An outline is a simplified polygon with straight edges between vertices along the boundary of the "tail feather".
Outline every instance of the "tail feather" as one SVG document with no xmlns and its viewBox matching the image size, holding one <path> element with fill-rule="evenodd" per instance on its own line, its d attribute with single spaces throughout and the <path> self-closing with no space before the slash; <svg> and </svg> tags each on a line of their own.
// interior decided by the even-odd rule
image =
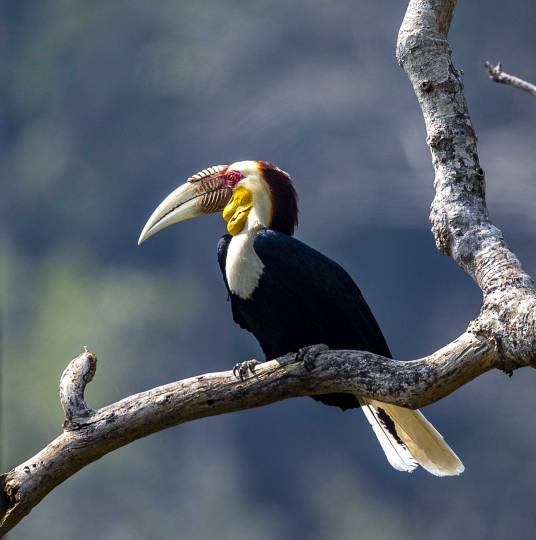
<svg viewBox="0 0 536 540">
<path fill-rule="evenodd" d="M 391 466 L 398 470 L 409 472 L 413 471 L 418 465 L 417 461 L 413 457 L 407 448 L 393 437 L 384 424 L 378 416 L 377 409 L 371 405 L 361 402 L 362 409 L 366 416 L 374 431 Z"/>
<path fill-rule="evenodd" d="M 395 469 L 410 472 L 420 465 L 429 472 L 438 476 L 459 475 L 465 469 L 462 463 L 440 434 L 424 416 L 422 412 L 359 397 L 363 412 L 372 426 L 389 462 Z"/>
</svg>

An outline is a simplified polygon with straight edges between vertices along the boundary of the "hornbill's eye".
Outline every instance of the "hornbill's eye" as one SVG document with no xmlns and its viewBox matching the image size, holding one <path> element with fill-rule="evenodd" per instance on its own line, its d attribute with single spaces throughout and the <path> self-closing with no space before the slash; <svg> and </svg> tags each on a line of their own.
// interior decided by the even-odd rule
<svg viewBox="0 0 536 540">
<path fill-rule="evenodd" d="M 234 170 L 230 171 L 225 174 L 225 181 L 227 186 L 232 188 L 233 187 L 242 179 L 245 177 L 238 171 Z"/>
</svg>

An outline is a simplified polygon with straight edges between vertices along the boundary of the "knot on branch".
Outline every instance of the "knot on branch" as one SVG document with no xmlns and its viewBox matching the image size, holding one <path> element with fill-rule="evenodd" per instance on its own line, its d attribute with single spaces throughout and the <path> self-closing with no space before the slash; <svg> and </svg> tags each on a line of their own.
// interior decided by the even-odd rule
<svg viewBox="0 0 536 540">
<path fill-rule="evenodd" d="M 425 93 L 429 93 L 433 90 L 434 86 L 432 81 L 428 80 L 422 80 L 418 85 L 421 90 Z"/>
<path fill-rule="evenodd" d="M 300 349 L 296 355 L 295 361 L 299 362 L 303 362 L 304 368 L 309 372 L 314 369 L 316 360 L 319 354 L 330 349 L 326 344 L 318 344 L 316 345 L 309 346 Z"/>
<path fill-rule="evenodd" d="M 503 83 L 504 81 L 500 79 L 503 72 L 502 69 L 502 64 L 499 60 L 495 66 L 494 66 L 487 60 L 484 65 L 488 73 L 490 79 L 496 82 Z"/>
<path fill-rule="evenodd" d="M 65 416 L 64 429 L 76 429 L 79 425 L 74 419 L 88 417 L 93 413 L 93 410 L 87 406 L 84 396 L 85 387 L 92 379 L 96 371 L 97 356 L 86 347 L 84 347 L 84 352 L 72 360 L 62 374 L 60 381 L 60 400 Z"/>
<path fill-rule="evenodd" d="M 536 367 L 536 291 L 514 290 L 508 294 L 501 290 L 487 298 L 479 316 L 468 326 L 468 331 L 484 339 L 494 351 L 494 367 L 511 376 L 514 370 L 524 367 Z"/>
<path fill-rule="evenodd" d="M 432 225 L 431 229 L 435 239 L 437 249 L 445 255 L 450 256 L 451 254 L 451 239 L 450 225 L 447 217 L 433 202 L 431 209 L 430 219 Z"/>
</svg>

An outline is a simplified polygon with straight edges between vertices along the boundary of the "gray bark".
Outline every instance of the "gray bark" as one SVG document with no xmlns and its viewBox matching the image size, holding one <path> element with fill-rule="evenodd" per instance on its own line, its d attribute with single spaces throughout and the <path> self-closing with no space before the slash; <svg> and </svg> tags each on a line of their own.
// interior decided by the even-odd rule
<svg viewBox="0 0 536 540">
<path fill-rule="evenodd" d="M 522 366 L 536 367 L 536 293 L 533 282 L 505 242 L 501 232 L 490 220 L 485 201 L 485 179 L 477 155 L 476 138 L 467 109 L 460 72 L 453 66 L 447 36 L 456 0 L 411 0 L 399 33 L 397 58 L 411 81 L 423 114 L 435 172 L 435 194 L 431 214 L 432 229 L 438 247 L 474 279 L 483 292 L 483 305 L 479 316 L 469 324 L 466 332 L 440 350 L 424 358 L 408 362 L 399 362 L 366 352 L 352 351 L 332 351 L 323 346 L 316 346 L 257 366 L 254 375 L 241 382 L 231 371 L 202 375 L 166 385 L 131 396 L 94 412 L 84 402 L 84 389 L 96 370 L 96 356 L 87 349 L 69 364 L 60 381 L 61 402 L 66 416 L 64 431 L 38 454 L 0 477 L 0 535 L 12 528 L 51 490 L 87 464 L 132 441 L 168 427 L 201 418 L 264 405 L 292 397 L 333 392 L 353 392 L 368 397 L 413 408 L 437 401 L 486 371 L 497 368 L 509 373 Z"/>
</svg>

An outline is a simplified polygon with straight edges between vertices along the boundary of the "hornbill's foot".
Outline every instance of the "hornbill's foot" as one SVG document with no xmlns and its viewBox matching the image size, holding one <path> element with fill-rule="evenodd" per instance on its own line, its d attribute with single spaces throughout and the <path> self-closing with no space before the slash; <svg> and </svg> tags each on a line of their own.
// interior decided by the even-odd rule
<svg viewBox="0 0 536 540">
<path fill-rule="evenodd" d="M 255 367 L 262 362 L 260 362 L 254 359 L 245 361 L 236 364 L 233 369 L 233 374 L 241 380 L 245 380 L 248 376 L 250 372 L 253 376 L 255 373 Z"/>
</svg>

